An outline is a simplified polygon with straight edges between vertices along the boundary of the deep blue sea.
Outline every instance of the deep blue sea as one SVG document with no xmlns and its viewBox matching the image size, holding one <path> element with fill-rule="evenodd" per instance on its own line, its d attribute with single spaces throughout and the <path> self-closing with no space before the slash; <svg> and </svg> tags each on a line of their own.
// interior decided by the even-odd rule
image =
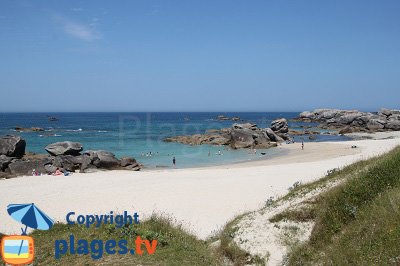
<svg viewBox="0 0 400 266">
<path fill-rule="evenodd" d="M 164 113 L 0 113 L 0 135 L 13 134 L 22 136 L 27 142 L 27 151 L 39 153 L 46 153 L 44 147 L 51 143 L 68 140 L 82 143 L 85 150 L 106 150 L 115 153 L 118 157 L 127 156 L 132 156 L 149 168 L 164 167 L 172 167 L 172 157 L 175 156 L 179 168 L 224 164 L 259 159 L 263 157 L 260 153 L 266 151 L 267 157 L 280 154 L 277 149 L 259 150 L 258 155 L 250 154 L 248 150 L 232 150 L 228 148 L 205 145 L 197 146 L 191 146 L 175 143 L 166 143 L 161 140 L 169 136 L 203 133 L 210 129 L 217 129 L 229 127 L 236 122 L 230 121 L 220 121 L 215 119 L 217 115 L 224 115 L 229 117 L 238 116 L 245 122 L 255 123 L 260 127 L 269 127 L 272 120 L 282 117 L 289 119 L 296 117 L 299 113 L 282 112 L 211 113 L 207 112 L 191 113 Z M 346 137 L 329 135 L 317 135 L 317 139 L 312 141 L 327 141 L 346 140 Z M 16 132 L 14 127 L 43 127 L 44 132 Z M 289 122 L 289 126 L 294 129 L 298 129 L 302 122 Z M 49 116 L 57 117 L 58 121 L 50 121 Z M 216 155 L 221 148 L 223 155 Z M 304 137 L 296 137 L 297 141 Z M 305 136 L 304 141 L 309 141 Z"/>
</svg>

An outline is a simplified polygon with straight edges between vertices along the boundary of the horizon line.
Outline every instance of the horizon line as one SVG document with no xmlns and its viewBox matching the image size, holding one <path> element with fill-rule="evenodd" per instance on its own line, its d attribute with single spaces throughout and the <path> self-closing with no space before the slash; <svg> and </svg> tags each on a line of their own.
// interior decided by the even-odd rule
<svg viewBox="0 0 400 266">
<path fill-rule="evenodd" d="M 287 113 L 290 112 L 296 113 L 296 112 L 300 113 L 304 111 L 312 111 L 318 109 L 327 109 L 350 110 L 357 110 L 363 112 L 376 112 L 385 107 L 381 107 L 373 110 L 371 110 L 372 108 L 365 108 L 360 109 L 354 108 L 338 108 L 322 107 L 317 108 L 313 108 L 300 110 L 253 110 L 242 111 L 236 110 L 237 111 L 230 110 L 208 111 L 188 111 L 184 110 L 164 111 L 157 110 L 155 111 L 136 111 L 122 110 L 100 111 L 94 110 L 84 111 L 50 111 L 52 110 L 46 111 L 0 111 L 0 114 L 15 113 L 264 113 L 278 113 L 283 112 Z M 387 109 L 393 109 L 392 107 Z"/>
</svg>

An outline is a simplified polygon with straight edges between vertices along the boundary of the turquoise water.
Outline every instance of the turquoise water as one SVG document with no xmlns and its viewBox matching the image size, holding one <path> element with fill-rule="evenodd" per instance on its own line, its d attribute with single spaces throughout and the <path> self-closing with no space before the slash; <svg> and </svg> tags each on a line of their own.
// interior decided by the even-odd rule
<svg viewBox="0 0 400 266">
<path fill-rule="evenodd" d="M 215 119 L 216 116 L 222 114 L 229 117 L 238 116 L 245 122 L 255 123 L 260 127 L 269 127 L 272 120 L 282 117 L 289 119 L 296 117 L 299 113 L 267 113 L 263 112 L 255 113 L 248 113 L 4 113 L 0 114 L 0 135 L 15 134 L 22 136 L 27 142 L 27 151 L 39 153 L 46 153 L 44 147 L 51 143 L 68 140 L 82 143 L 85 150 L 93 149 L 97 150 L 101 149 L 111 151 L 119 157 L 126 156 L 132 156 L 149 168 L 172 166 L 172 156 L 176 157 L 178 168 L 215 165 L 259 159 L 264 157 L 260 153 L 265 152 L 267 156 L 275 156 L 280 153 L 277 149 L 259 150 L 256 156 L 247 150 L 232 150 L 220 147 L 206 145 L 196 146 L 191 146 L 175 143 L 167 143 L 162 141 L 166 136 L 185 135 L 204 133 L 208 130 L 230 127 L 235 121 L 220 121 Z M 326 135 L 319 135 L 315 141 L 325 141 L 346 140 L 347 137 Z M 39 127 L 44 128 L 45 132 L 16 132 L 14 127 Z M 289 122 L 290 128 L 298 128 L 304 123 L 298 122 Z M 49 121 L 48 115 L 56 117 L 59 121 Z M 223 155 L 216 155 L 220 149 Z M 302 137 L 296 137 L 297 141 Z"/>
</svg>

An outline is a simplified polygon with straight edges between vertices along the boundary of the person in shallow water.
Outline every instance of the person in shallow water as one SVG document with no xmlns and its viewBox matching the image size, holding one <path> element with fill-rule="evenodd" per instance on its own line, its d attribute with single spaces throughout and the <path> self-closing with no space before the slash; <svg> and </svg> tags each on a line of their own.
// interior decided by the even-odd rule
<svg viewBox="0 0 400 266">
<path fill-rule="evenodd" d="M 173 163 L 174 168 L 176 165 L 176 160 L 174 156 L 172 161 Z"/>
</svg>

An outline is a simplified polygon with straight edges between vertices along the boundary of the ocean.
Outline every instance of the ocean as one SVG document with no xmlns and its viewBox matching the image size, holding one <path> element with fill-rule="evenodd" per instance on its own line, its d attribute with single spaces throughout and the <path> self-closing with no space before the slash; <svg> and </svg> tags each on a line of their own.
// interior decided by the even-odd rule
<svg viewBox="0 0 400 266">
<path fill-rule="evenodd" d="M 232 150 L 226 147 L 208 146 L 210 145 L 192 146 L 175 143 L 167 143 L 162 140 L 170 136 L 204 133 L 208 130 L 230 127 L 235 121 L 222 121 L 215 119 L 219 114 L 228 117 L 240 117 L 240 123 L 247 122 L 254 123 L 261 127 L 269 127 L 272 120 L 282 117 L 288 119 L 290 129 L 301 129 L 302 122 L 293 122 L 289 120 L 295 117 L 300 113 L 288 112 L 259 112 L 219 113 L 209 112 L 135 113 L 0 113 L 0 135 L 14 134 L 23 137 L 27 143 L 26 151 L 38 153 L 46 153 L 44 147 L 51 143 L 70 140 L 82 143 L 85 150 L 106 150 L 115 153 L 117 157 L 130 156 L 135 158 L 147 168 L 166 168 L 172 166 L 172 159 L 175 155 L 178 168 L 218 165 L 261 159 L 270 156 L 282 155 L 282 151 L 275 149 L 260 150 L 255 156 L 247 150 Z M 316 135 L 316 140 L 310 140 L 304 136 L 295 136 L 296 141 L 337 141 L 347 140 L 347 137 L 331 135 Z M 15 131 L 16 127 L 28 128 L 33 127 L 40 127 L 46 131 L 37 132 L 25 132 Z M 57 121 L 51 121 L 48 117 L 56 117 Z M 223 155 L 216 155 L 220 149 Z M 307 126 L 317 126 L 307 122 Z M 267 155 L 260 155 L 264 151 Z"/>
</svg>

